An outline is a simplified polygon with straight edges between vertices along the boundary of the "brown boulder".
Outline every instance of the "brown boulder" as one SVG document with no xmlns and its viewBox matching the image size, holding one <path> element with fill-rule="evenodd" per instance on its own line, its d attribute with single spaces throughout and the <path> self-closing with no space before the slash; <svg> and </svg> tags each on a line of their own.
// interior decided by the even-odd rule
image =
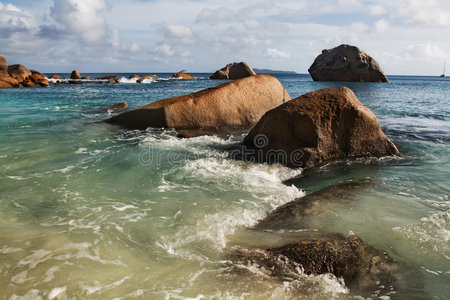
<svg viewBox="0 0 450 300">
<path fill-rule="evenodd" d="M 267 112 L 244 139 L 244 144 L 252 148 L 256 148 L 256 160 L 270 163 L 277 162 L 292 167 L 311 167 L 329 160 L 351 157 L 359 157 L 395 155 L 399 153 L 395 145 L 383 133 L 376 117 L 369 109 L 359 102 L 354 93 L 346 87 L 338 87 L 319 90 L 303 95 Z"/>
<path fill-rule="evenodd" d="M 218 127 L 248 126 L 256 123 L 265 112 L 289 100 L 290 96 L 277 79 L 268 75 L 258 75 L 227 83 L 191 94 L 161 100 L 125 113 L 120 114 L 105 121 L 106 122 L 132 128 L 144 129 L 148 127 L 184 129 L 192 129 Z"/>
<path fill-rule="evenodd" d="M 176 73 L 172 75 L 172 78 L 182 79 L 186 79 L 191 80 L 196 78 L 194 76 L 187 73 Z"/>
<path fill-rule="evenodd" d="M 73 70 L 71 74 L 70 79 L 81 79 L 81 76 L 78 70 L 76 69 L 77 70 Z"/>
<path fill-rule="evenodd" d="M 129 76 L 129 79 L 138 78 L 142 77 L 141 76 L 136 74 L 133 74 Z"/>
<path fill-rule="evenodd" d="M 19 87 L 19 82 L 15 79 L 11 77 L 8 75 L 0 75 L 0 88 L 15 88 Z"/>
<path fill-rule="evenodd" d="M 378 64 L 378 62 L 363 51 L 354 46 L 346 45 L 341 45 L 336 48 L 325 50 L 318 56 L 308 70 L 314 81 L 346 81 L 369 82 L 388 82 L 388 80 Z"/>
<path fill-rule="evenodd" d="M 0 75 L 9 76 L 8 69 L 7 61 L 5 57 L 5 56 L 0 54 Z"/>
<path fill-rule="evenodd" d="M 53 75 L 49 78 L 52 79 L 62 79 L 61 76 L 54 74 L 56 75 Z"/>
<path fill-rule="evenodd" d="M 24 66 L 20 64 L 14 64 L 16 65 L 12 65 L 8 66 L 8 72 L 11 77 L 16 79 L 19 83 L 24 81 L 26 78 L 32 74 L 31 71 Z"/>
<path fill-rule="evenodd" d="M 253 70 L 247 63 L 243 62 L 238 63 L 234 62 L 234 63 L 227 64 L 225 67 L 217 71 L 210 76 L 210 79 L 225 79 L 223 80 L 229 79 L 233 80 L 255 75 L 257 74 L 253 71 Z"/>
<path fill-rule="evenodd" d="M 50 85 L 45 75 L 44 75 L 40 72 L 33 70 L 30 71 L 33 73 L 29 76 L 29 80 L 30 78 L 32 82 L 40 86 L 48 86 Z"/>
<path fill-rule="evenodd" d="M 81 79 L 88 80 L 90 79 L 90 76 L 85 76 L 81 77 Z"/>
</svg>

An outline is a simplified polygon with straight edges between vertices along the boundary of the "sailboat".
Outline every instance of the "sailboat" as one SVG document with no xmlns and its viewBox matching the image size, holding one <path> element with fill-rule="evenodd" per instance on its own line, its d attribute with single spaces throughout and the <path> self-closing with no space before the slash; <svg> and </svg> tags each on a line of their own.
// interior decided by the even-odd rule
<svg viewBox="0 0 450 300">
<path fill-rule="evenodd" d="M 444 66 L 443 73 L 439 76 L 441 77 L 445 77 L 446 63 L 446 58 L 444 61 Z"/>
</svg>

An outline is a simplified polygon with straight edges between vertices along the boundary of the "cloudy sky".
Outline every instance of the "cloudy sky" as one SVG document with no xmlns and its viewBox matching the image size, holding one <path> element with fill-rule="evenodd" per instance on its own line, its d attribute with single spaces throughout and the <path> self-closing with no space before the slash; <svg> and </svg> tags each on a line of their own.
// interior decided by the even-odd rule
<svg viewBox="0 0 450 300">
<path fill-rule="evenodd" d="M 0 53 L 6 55 L 9 64 L 22 63 L 28 67 L 46 72 L 69 72 L 76 67 L 82 72 L 173 72 L 183 69 L 193 72 L 212 72 L 232 61 L 247 61 L 252 67 L 288 70 L 306 73 L 313 60 L 323 49 L 335 47 L 343 43 L 356 45 L 376 59 L 387 74 L 406 74 L 439 75 L 442 71 L 445 57 L 450 58 L 450 0 L 278 0 L 243 1 L 239 0 L 60 0 L 9 0 L 0 2 Z"/>
</svg>

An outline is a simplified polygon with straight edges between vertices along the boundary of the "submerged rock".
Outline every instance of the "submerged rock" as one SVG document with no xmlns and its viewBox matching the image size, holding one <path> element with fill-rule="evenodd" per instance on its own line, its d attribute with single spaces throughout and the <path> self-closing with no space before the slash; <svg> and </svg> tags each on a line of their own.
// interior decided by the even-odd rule
<svg viewBox="0 0 450 300">
<path fill-rule="evenodd" d="M 290 96 L 277 79 L 268 75 L 258 75 L 227 83 L 191 94 L 160 100 L 142 107 L 121 114 L 106 120 L 106 122 L 130 128 L 144 129 L 148 127 L 184 129 L 192 129 L 222 127 L 234 127 L 249 126 L 256 123 L 265 112 L 289 100 Z"/>
<path fill-rule="evenodd" d="M 81 76 L 78 70 L 78 69 L 74 70 L 73 70 L 71 74 L 70 79 L 81 79 Z"/>
<path fill-rule="evenodd" d="M 346 205 L 350 202 L 355 201 L 360 192 L 367 190 L 372 186 L 372 182 L 369 178 L 364 180 L 350 181 L 331 186 L 296 199 L 277 208 L 268 214 L 265 218 L 261 220 L 255 225 L 254 229 L 263 230 L 286 230 L 309 229 L 320 229 L 321 225 L 320 223 L 328 219 L 336 213 L 336 207 Z"/>
<path fill-rule="evenodd" d="M 266 274 L 284 281 L 293 281 L 299 274 L 313 275 L 332 274 L 338 278 L 343 278 L 346 285 L 354 295 L 371 296 L 388 296 L 401 298 L 407 296 L 420 298 L 426 298 L 423 291 L 423 281 L 421 273 L 415 268 L 399 262 L 391 257 L 385 252 L 369 245 L 355 235 L 324 233 L 318 233 L 304 239 L 278 247 L 263 250 L 257 249 L 238 249 L 232 259 L 237 264 L 256 265 L 260 268 L 264 268 Z"/>
<path fill-rule="evenodd" d="M 230 79 L 231 80 L 243 78 L 250 76 L 256 75 L 256 74 L 253 70 L 248 64 L 244 62 L 240 62 L 240 63 L 235 62 L 233 63 L 227 64 L 225 67 L 217 71 L 210 76 L 210 79 L 226 80 Z"/>
<path fill-rule="evenodd" d="M 383 133 L 376 117 L 369 109 L 359 102 L 354 93 L 346 87 L 324 89 L 308 93 L 281 105 L 267 112 L 244 139 L 244 144 L 255 149 L 254 157 L 258 162 L 279 163 L 292 167 L 313 167 L 326 161 L 351 157 L 378 157 L 399 154 L 397 148 Z"/>
<path fill-rule="evenodd" d="M 363 51 L 354 46 L 346 45 L 344 44 L 332 49 L 323 50 L 321 54 L 317 57 L 309 69 L 309 72 L 314 81 L 347 81 L 380 82 L 389 82 L 379 65 L 377 61 Z"/>
</svg>

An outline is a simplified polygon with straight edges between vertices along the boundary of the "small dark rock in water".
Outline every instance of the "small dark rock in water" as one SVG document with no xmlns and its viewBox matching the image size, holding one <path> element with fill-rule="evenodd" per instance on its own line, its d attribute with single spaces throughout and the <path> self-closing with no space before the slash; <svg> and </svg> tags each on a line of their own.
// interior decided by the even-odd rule
<svg viewBox="0 0 450 300">
<path fill-rule="evenodd" d="M 395 155 L 399 153 L 396 147 L 383 132 L 375 114 L 371 111 L 358 100 L 351 89 L 344 87 L 317 90 L 298 97 L 271 110 L 266 113 L 244 139 L 244 144 L 255 150 L 254 158 L 259 162 L 278 163 L 291 167 L 298 167 L 309 168 L 328 161 L 347 158 L 368 157 L 377 157 Z"/>
<path fill-rule="evenodd" d="M 108 80 L 108 83 L 115 83 L 119 82 L 119 77 L 116 75 L 107 75 L 109 76 L 105 76 L 96 78 L 98 80 Z"/>
<path fill-rule="evenodd" d="M 341 81 L 374 82 L 389 82 L 379 65 L 377 61 L 364 52 L 354 46 L 346 45 L 341 45 L 335 48 L 327 50 L 323 50 L 321 54 L 317 57 L 309 69 L 309 72 L 314 81 Z"/>
<path fill-rule="evenodd" d="M 126 109 L 128 108 L 128 104 L 125 102 L 120 102 L 105 108 L 105 110 L 121 110 Z"/>
<path fill-rule="evenodd" d="M 73 70 L 71 74 L 70 79 L 81 79 L 81 76 L 78 70 L 76 69 L 77 70 Z"/>
<path fill-rule="evenodd" d="M 262 250 L 238 250 L 234 260 L 236 264 L 256 264 L 268 271 L 270 275 L 284 281 L 295 279 L 295 275 L 301 273 L 309 275 L 333 274 L 338 278 L 343 278 L 347 287 L 349 287 L 352 294 L 366 296 L 386 296 L 403 298 L 413 296 L 419 299 L 426 298 L 423 292 L 423 286 L 421 273 L 417 269 L 398 262 L 390 257 L 386 253 L 367 244 L 358 237 L 354 235 L 320 233 L 315 237 L 302 240 L 279 247 Z"/>
</svg>

